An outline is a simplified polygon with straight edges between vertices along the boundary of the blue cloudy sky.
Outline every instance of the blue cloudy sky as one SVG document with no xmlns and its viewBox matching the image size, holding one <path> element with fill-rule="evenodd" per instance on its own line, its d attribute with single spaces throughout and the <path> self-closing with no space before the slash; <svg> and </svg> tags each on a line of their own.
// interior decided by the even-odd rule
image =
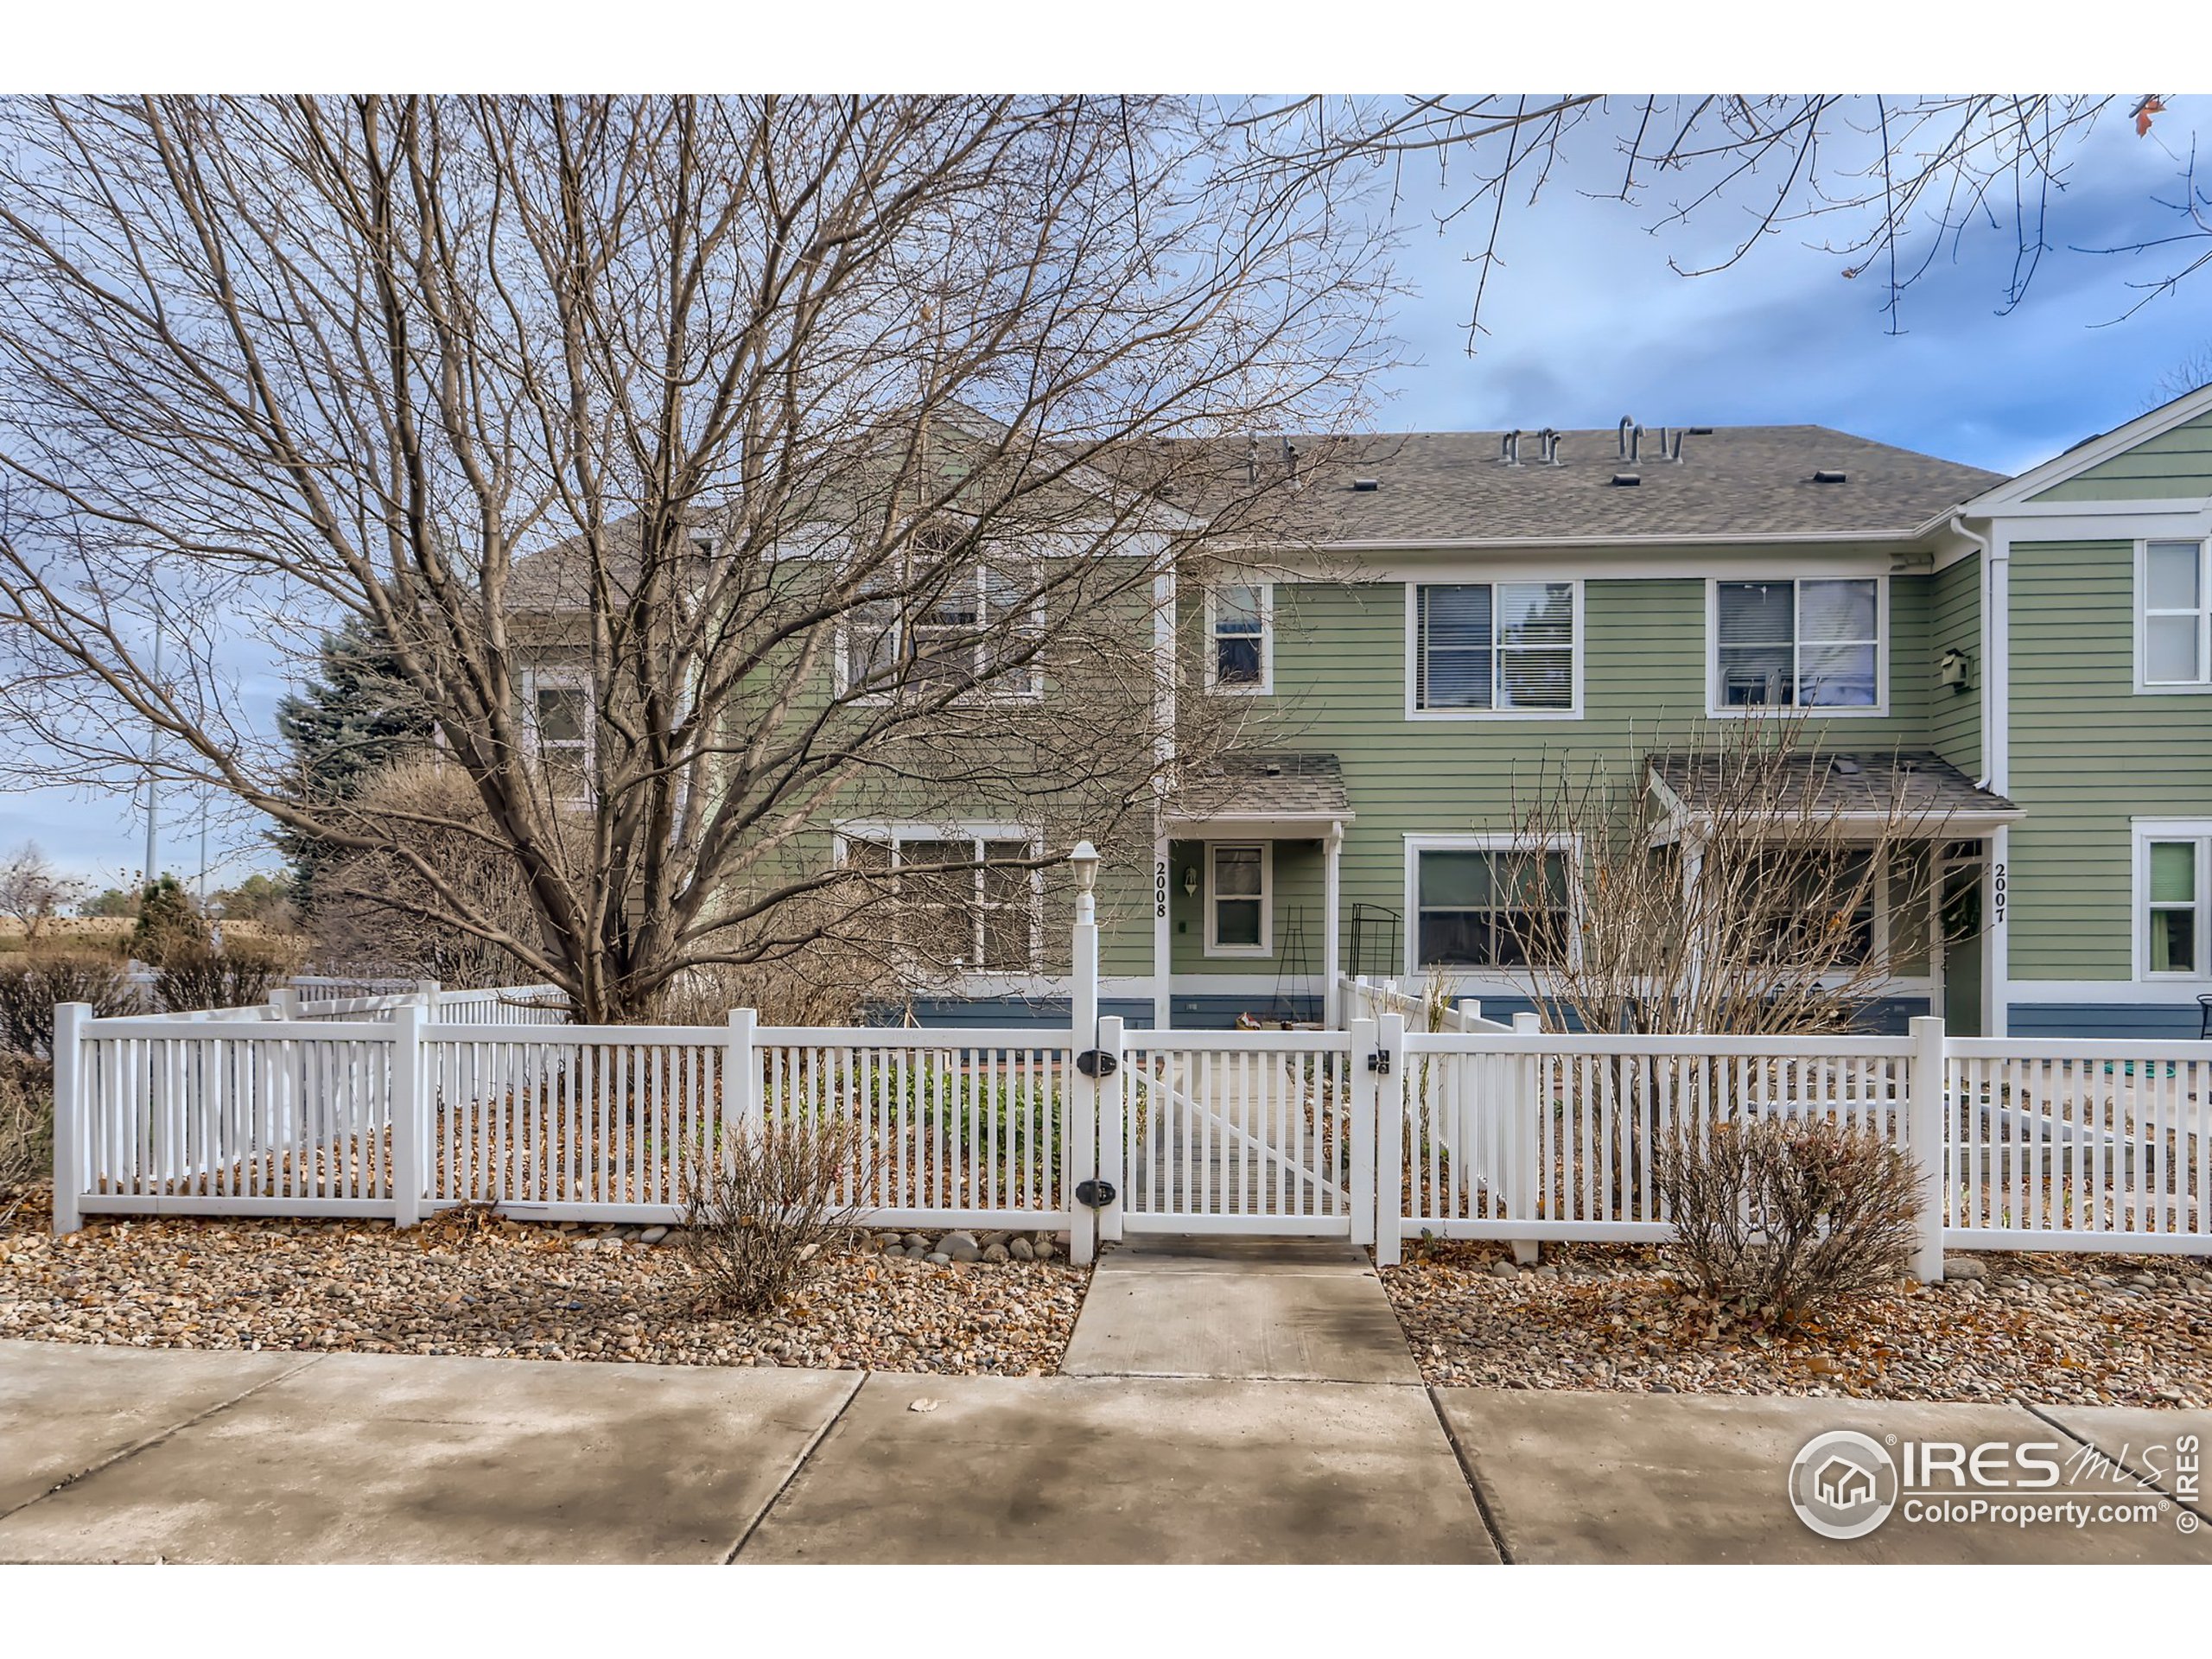
<svg viewBox="0 0 2212 1659">
<path fill-rule="evenodd" d="M 1904 296 L 1903 333 L 1892 334 L 1873 278 L 1844 279 L 1841 257 L 1807 248 L 1822 232 L 1773 236 L 1732 270 L 1687 279 L 1668 267 L 1711 256 L 1740 222 L 1727 207 L 1660 238 L 1647 231 L 1648 215 L 1578 193 L 1599 185 L 1599 167 L 1561 175 L 1533 209 L 1516 204 L 1484 307 L 1488 332 L 1468 355 L 1464 326 L 1474 281 L 1469 228 L 1429 229 L 1429 216 L 1453 202 L 1452 193 L 1415 181 L 1399 213 L 1407 233 L 1399 270 L 1412 289 L 1396 322 L 1408 361 L 1385 385 L 1379 423 L 1392 429 L 1609 427 L 1627 414 L 1649 425 L 1820 423 L 1999 471 L 2013 473 L 2143 411 L 2184 364 L 2212 346 L 2212 274 L 2115 324 L 2136 295 L 2127 285 L 2166 268 L 2145 259 L 2075 251 L 2167 231 L 2173 220 L 2152 199 L 2177 195 L 2177 152 L 2188 143 L 2178 110 L 2168 130 L 2139 141 L 2123 119 L 2108 122 L 2078 156 L 2052 221 L 2052 243 L 2024 304 L 1999 315 L 2013 250 L 2009 230 L 1972 234 Z M 72 871 L 116 881 L 143 861 L 143 817 L 129 798 L 52 791 L 0 797 L 0 850 L 34 837 Z M 218 883 L 278 862 L 246 827 L 215 825 L 211 840 Z M 162 865 L 190 875 L 200 868 L 197 811 L 165 834 Z"/>
</svg>

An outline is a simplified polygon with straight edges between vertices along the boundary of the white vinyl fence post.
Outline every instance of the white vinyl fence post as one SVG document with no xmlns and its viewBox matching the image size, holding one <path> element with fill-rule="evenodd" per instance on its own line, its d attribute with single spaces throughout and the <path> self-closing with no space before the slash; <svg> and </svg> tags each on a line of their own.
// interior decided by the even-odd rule
<svg viewBox="0 0 2212 1659">
<path fill-rule="evenodd" d="M 1540 1211 L 1540 1194 L 1548 1184 L 1543 1180 L 1540 1154 L 1545 1103 L 1541 1100 L 1542 1056 L 1523 1054 L 1513 1069 L 1516 1080 L 1511 1116 L 1516 1141 L 1513 1185 L 1510 1199 L 1514 1219 L 1535 1219 Z M 1535 1239 L 1513 1239 L 1509 1242 L 1516 1263 L 1532 1265 L 1541 1259 L 1541 1243 Z M 1541 1017 L 1531 1010 L 1513 1014 L 1512 1026 L 1517 1035 L 1535 1035 L 1541 1031 Z"/>
<path fill-rule="evenodd" d="M 731 1010 L 728 1016 L 728 1034 L 725 1051 L 723 1092 L 725 1118 L 732 1116 L 748 1131 L 760 1128 L 765 1114 L 761 1069 L 756 1051 L 757 1011 L 748 1007 Z"/>
<path fill-rule="evenodd" d="M 283 1020 L 296 1020 L 299 1019 L 302 994 L 298 988 L 291 986 L 275 988 L 270 993 L 270 1001 L 276 1010 L 278 1019 Z"/>
<path fill-rule="evenodd" d="M 1112 1072 L 1098 1079 L 1098 1178 L 1114 1189 L 1115 1199 L 1097 1211 L 1099 1240 L 1109 1243 L 1119 1242 L 1123 1237 L 1123 1154 L 1126 1140 L 1127 1095 L 1124 1082 L 1124 1026 L 1121 1016 L 1106 1016 L 1099 1020 L 1097 1048 L 1114 1063 Z"/>
<path fill-rule="evenodd" d="M 1938 1282 L 1944 1278 L 1943 1246 L 1948 1129 L 1945 1103 L 1947 1095 L 1945 1021 L 1938 1017 L 1916 1017 L 1910 1022 L 1911 1052 L 1908 1077 L 1907 1145 L 1918 1166 L 1920 1204 L 1913 1268 L 1916 1277 L 1923 1282 Z"/>
<path fill-rule="evenodd" d="M 1350 1070 L 1351 1106 L 1344 1126 L 1350 1137 L 1349 1205 L 1352 1243 L 1357 1246 L 1375 1243 L 1374 1170 L 1378 1071 L 1373 1069 L 1378 1051 L 1377 1023 L 1371 1018 L 1352 1020 L 1349 1026 L 1347 1063 Z"/>
<path fill-rule="evenodd" d="M 86 1075 L 83 1027 L 94 1013 L 89 1003 L 72 1002 L 55 1006 L 52 1051 L 54 1068 L 54 1185 L 52 1211 L 53 1232 L 58 1236 L 78 1230 L 82 1224 L 79 1201 L 86 1186 L 85 1163 L 87 1115 L 84 1096 Z"/>
<path fill-rule="evenodd" d="M 1374 1173 L 1371 1192 L 1376 1265 L 1397 1265 L 1402 1256 L 1403 1211 L 1403 1141 L 1405 1116 L 1406 1027 L 1402 1014 L 1384 1014 L 1376 1023 L 1378 1052 L 1384 1057 L 1387 1069 L 1377 1073 L 1376 1091 Z"/>
<path fill-rule="evenodd" d="M 442 982 L 435 979 L 423 979 L 416 982 L 415 993 L 422 1006 L 427 1009 L 435 1009 L 439 1006 L 442 992 Z"/>
<path fill-rule="evenodd" d="M 422 1003 L 410 1003 L 394 1009 L 394 1037 L 391 1047 L 390 1110 L 395 1225 L 401 1229 L 412 1228 L 422 1220 L 427 1177 L 428 1103 L 423 1061 L 423 1033 L 428 1010 Z"/>
</svg>

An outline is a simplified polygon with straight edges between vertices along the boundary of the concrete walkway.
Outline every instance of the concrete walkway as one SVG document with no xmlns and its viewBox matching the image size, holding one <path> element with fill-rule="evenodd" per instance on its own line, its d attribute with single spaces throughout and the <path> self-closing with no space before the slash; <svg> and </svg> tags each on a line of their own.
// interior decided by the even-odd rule
<svg viewBox="0 0 2212 1659">
<path fill-rule="evenodd" d="M 1135 1376 L 1000 1378 L 389 1357 L 204 1352 L 0 1341 L 0 1562 L 1011 1562 L 2209 1561 L 2212 1529 L 2185 1531 L 2172 1464 L 2179 1435 L 2212 1445 L 2212 1414 L 1424 1389 L 1404 1382 Z M 1911 1440 L 2046 1441 L 2122 1465 L 2099 1475 L 2070 1461 L 2062 1495 L 2164 1503 L 2153 1524 L 2086 1528 L 1908 1525 L 1899 1516 L 1858 1542 L 1830 1543 L 1801 1526 L 1783 1497 L 1789 1461 L 1815 1434 L 1846 1427 Z M 1312 1333 L 1296 1352 L 1315 1370 L 1351 1369 Z M 1256 1294 L 1294 1303 L 1302 1292 L 1276 1283 Z"/>
<path fill-rule="evenodd" d="M 1076 1376 L 1202 1377 L 1380 1384 L 1419 1388 L 1421 1382 L 1399 1324 L 1365 1252 L 1344 1243 L 1270 1239 L 1192 1239 L 1166 1236 L 1112 1247 L 1101 1255 L 1063 1363 L 1063 1373 Z"/>
</svg>

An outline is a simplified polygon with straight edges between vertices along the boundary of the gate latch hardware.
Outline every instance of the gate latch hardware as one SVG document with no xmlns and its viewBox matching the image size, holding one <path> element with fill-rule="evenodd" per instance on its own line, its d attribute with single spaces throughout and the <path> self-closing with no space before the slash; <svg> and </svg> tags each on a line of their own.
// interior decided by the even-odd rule
<svg viewBox="0 0 2212 1659">
<path fill-rule="evenodd" d="M 1376 1050 L 1368 1057 L 1367 1068 L 1371 1072 L 1388 1075 L 1391 1070 L 1391 1052 L 1388 1050 Z"/>
<path fill-rule="evenodd" d="M 1077 1184 L 1076 1197 L 1078 1203 L 1094 1209 L 1103 1209 L 1115 1203 L 1118 1192 L 1111 1182 L 1101 1179 L 1087 1179 Z"/>
<path fill-rule="evenodd" d="M 1080 1052 L 1076 1058 L 1076 1067 L 1082 1075 L 1093 1077 L 1111 1077 L 1118 1069 L 1118 1057 L 1103 1050 L 1095 1048 Z"/>
</svg>

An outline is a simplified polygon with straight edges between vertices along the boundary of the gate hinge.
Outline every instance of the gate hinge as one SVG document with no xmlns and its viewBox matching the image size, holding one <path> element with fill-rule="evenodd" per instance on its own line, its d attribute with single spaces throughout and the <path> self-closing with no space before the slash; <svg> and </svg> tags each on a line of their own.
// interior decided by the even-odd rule
<svg viewBox="0 0 2212 1659">
<path fill-rule="evenodd" d="M 1094 1209 L 1103 1209 L 1114 1204 L 1118 1192 L 1113 1183 L 1106 1180 L 1087 1179 L 1076 1184 L 1076 1197 L 1078 1203 Z"/>
<path fill-rule="evenodd" d="M 1368 1057 L 1367 1068 L 1370 1071 L 1380 1074 L 1389 1074 L 1392 1068 L 1392 1058 L 1390 1051 L 1384 1049 L 1377 1049 Z"/>
<path fill-rule="evenodd" d="M 1112 1076 L 1118 1069 L 1118 1059 L 1116 1056 L 1104 1050 L 1094 1048 L 1080 1052 L 1075 1060 L 1077 1070 L 1084 1077 L 1101 1077 Z"/>
</svg>

